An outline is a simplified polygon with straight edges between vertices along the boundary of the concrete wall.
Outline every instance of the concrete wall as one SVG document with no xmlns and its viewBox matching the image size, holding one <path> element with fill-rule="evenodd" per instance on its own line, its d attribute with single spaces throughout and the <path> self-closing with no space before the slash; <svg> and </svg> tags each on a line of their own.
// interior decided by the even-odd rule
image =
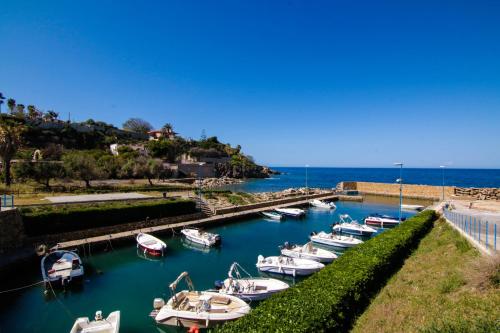
<svg viewBox="0 0 500 333">
<path fill-rule="evenodd" d="M 198 172 L 200 172 L 200 177 L 203 178 L 211 178 L 215 177 L 215 172 L 214 165 L 210 164 L 206 164 L 201 166 L 195 163 L 193 164 L 179 164 L 178 167 L 179 172 L 181 172 L 186 175 L 191 175 L 189 174 L 197 175 L 198 177 Z"/>
<path fill-rule="evenodd" d="M 26 239 L 24 231 L 24 228 L 21 217 L 17 209 L 10 209 L 12 210 L 0 211 L 0 253 L 4 253 L 10 250 L 19 248 L 23 246 Z"/>
</svg>

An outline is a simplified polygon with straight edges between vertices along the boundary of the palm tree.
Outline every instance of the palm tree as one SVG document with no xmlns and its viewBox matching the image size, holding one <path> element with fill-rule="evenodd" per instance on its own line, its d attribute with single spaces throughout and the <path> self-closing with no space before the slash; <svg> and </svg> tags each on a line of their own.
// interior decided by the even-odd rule
<svg viewBox="0 0 500 333">
<path fill-rule="evenodd" d="M 0 114 L 1 112 L 1 106 L 4 102 L 5 98 L 1 92 L 0 93 Z"/>
<path fill-rule="evenodd" d="M 28 113 L 28 117 L 31 119 L 35 119 L 37 115 L 37 111 L 34 105 L 28 105 L 27 107 Z"/>
<path fill-rule="evenodd" d="M 10 98 L 7 101 L 7 105 L 9 109 L 11 114 L 14 114 L 16 106 L 16 101 L 14 99 Z"/>
<path fill-rule="evenodd" d="M 17 122 L 10 120 L 3 120 L 0 124 L 0 159 L 2 160 L 3 164 L 4 177 L 6 186 L 10 186 L 11 182 L 10 165 L 12 159 L 21 144 L 22 138 L 22 134 L 24 127 Z"/>
<path fill-rule="evenodd" d="M 24 114 L 25 106 L 24 104 L 17 104 L 16 107 L 17 113 L 18 115 L 22 115 Z"/>
</svg>

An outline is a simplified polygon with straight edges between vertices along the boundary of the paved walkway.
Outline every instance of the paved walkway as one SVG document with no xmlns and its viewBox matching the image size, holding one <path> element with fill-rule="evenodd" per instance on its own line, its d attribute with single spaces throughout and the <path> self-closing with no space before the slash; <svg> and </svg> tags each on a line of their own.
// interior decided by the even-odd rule
<svg viewBox="0 0 500 333">
<path fill-rule="evenodd" d="M 63 196 L 59 196 L 45 197 L 45 199 L 53 203 L 77 203 L 92 202 L 107 201 L 120 200 L 143 199 L 148 199 L 152 197 L 148 195 L 137 193 L 132 192 L 130 193 L 118 193 L 96 194 L 85 195 Z"/>
</svg>

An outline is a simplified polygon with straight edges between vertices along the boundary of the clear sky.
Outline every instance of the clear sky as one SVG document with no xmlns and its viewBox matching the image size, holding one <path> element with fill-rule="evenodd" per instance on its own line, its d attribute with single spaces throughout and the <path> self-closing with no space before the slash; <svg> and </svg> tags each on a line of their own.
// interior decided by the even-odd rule
<svg viewBox="0 0 500 333">
<path fill-rule="evenodd" d="M 433 167 L 445 164 L 455 167 L 500 167 L 500 1 L 233 1 L 0 1 L 0 91 L 26 105 L 33 104 L 44 110 L 52 109 L 67 117 L 82 121 L 91 118 L 120 125 L 130 117 L 142 117 L 158 127 L 169 121 L 182 136 L 199 138 L 204 128 L 208 136 L 217 135 L 221 141 L 239 144 L 260 163 L 276 166 L 391 166 L 394 161 L 404 161 L 408 167 Z"/>
</svg>

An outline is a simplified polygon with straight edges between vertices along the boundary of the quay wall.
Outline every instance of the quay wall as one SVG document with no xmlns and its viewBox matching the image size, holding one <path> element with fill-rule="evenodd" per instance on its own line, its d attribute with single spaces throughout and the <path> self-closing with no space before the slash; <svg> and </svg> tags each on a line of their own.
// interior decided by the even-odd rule
<svg viewBox="0 0 500 333">
<path fill-rule="evenodd" d="M 0 254 L 16 249 L 21 248 L 24 244 L 26 240 L 22 219 L 17 209 L 9 209 L 11 210 L 0 211 Z"/>
</svg>

